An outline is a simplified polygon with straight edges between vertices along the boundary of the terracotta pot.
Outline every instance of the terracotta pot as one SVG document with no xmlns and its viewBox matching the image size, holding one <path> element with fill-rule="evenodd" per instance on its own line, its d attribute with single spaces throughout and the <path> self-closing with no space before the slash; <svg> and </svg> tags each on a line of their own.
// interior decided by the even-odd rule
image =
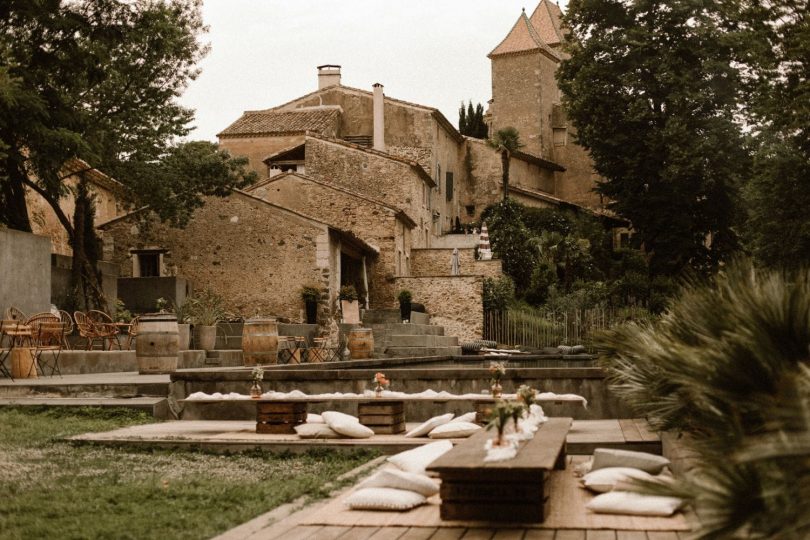
<svg viewBox="0 0 810 540">
<path fill-rule="evenodd" d="M 215 350 L 216 338 L 216 326 L 195 325 L 194 330 L 194 339 L 198 348 L 207 351 Z"/>
</svg>

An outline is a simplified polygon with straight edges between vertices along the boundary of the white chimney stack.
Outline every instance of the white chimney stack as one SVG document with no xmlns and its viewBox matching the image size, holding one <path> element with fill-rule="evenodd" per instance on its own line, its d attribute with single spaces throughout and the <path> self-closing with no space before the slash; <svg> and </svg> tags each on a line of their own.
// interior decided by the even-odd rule
<svg viewBox="0 0 810 540">
<path fill-rule="evenodd" d="M 317 66 L 318 72 L 318 88 L 319 90 L 329 86 L 340 85 L 341 81 L 341 65 L 330 65 L 325 65 Z"/>
<path fill-rule="evenodd" d="M 373 149 L 385 152 L 384 131 L 385 126 L 384 121 L 384 100 L 383 85 L 376 82 L 373 86 Z"/>
</svg>

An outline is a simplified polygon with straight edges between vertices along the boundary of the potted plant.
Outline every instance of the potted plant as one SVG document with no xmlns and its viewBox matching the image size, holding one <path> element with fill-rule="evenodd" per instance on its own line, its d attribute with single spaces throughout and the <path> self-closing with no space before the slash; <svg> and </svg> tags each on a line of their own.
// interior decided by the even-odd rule
<svg viewBox="0 0 810 540">
<path fill-rule="evenodd" d="M 306 320 L 307 324 L 317 324 L 317 307 L 321 292 L 319 288 L 312 286 L 304 286 L 301 291 L 301 297 L 305 304 Z"/>
<path fill-rule="evenodd" d="M 216 341 L 216 326 L 217 322 L 225 317 L 222 298 L 209 289 L 206 289 L 186 301 L 190 306 L 190 313 L 191 319 L 194 325 L 194 338 L 196 343 L 202 350 L 209 351 L 214 349 Z"/>
<path fill-rule="evenodd" d="M 339 293 L 339 298 L 341 302 L 341 310 L 344 323 L 353 324 L 360 324 L 358 297 L 355 287 L 351 285 L 345 285 L 340 288 Z"/>
<path fill-rule="evenodd" d="M 400 311 L 401 320 L 404 322 L 409 322 L 411 313 L 411 309 L 412 295 L 410 291 L 406 290 L 400 291 L 398 296 Z"/>
<path fill-rule="evenodd" d="M 185 351 L 189 349 L 191 335 L 190 312 L 190 306 L 188 301 L 182 304 L 173 303 L 172 308 L 176 316 L 178 325 L 178 351 Z"/>
</svg>

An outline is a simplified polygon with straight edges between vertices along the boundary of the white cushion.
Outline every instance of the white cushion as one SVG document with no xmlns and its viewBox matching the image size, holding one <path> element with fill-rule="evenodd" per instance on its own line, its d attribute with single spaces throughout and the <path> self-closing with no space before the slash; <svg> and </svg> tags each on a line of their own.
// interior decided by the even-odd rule
<svg viewBox="0 0 810 540">
<path fill-rule="evenodd" d="M 305 439 L 317 439 L 321 438 L 325 439 L 332 438 L 339 438 L 342 436 L 323 423 L 306 423 L 294 427 L 295 430 L 299 437 Z"/>
<path fill-rule="evenodd" d="M 369 438 L 374 435 L 373 430 L 359 423 L 359 418 L 339 412 L 328 411 L 321 414 L 325 422 L 332 430 L 347 437 L 359 439 Z"/>
<path fill-rule="evenodd" d="M 422 495 L 416 492 L 390 488 L 386 488 L 370 487 L 357 490 L 348 497 L 344 503 L 352 509 L 383 510 L 405 511 L 409 510 L 426 502 L 426 498 Z"/>
<path fill-rule="evenodd" d="M 598 448 L 594 451 L 593 458 L 592 471 L 603 468 L 612 467 L 628 467 L 642 470 L 651 474 L 658 474 L 662 471 L 664 467 L 671 463 L 668 459 L 658 455 L 647 453 L 616 449 L 608 449 Z"/>
<path fill-rule="evenodd" d="M 451 449 L 454 445 L 449 441 L 444 440 L 427 444 L 389 457 L 388 461 L 404 471 L 421 474 L 425 474 L 425 470 L 428 465 L 436 459 Z"/>
<path fill-rule="evenodd" d="M 586 508 L 598 513 L 667 517 L 673 514 L 684 504 L 680 498 L 646 495 L 632 492 L 620 491 L 612 491 L 596 496 L 586 504 Z"/>
<path fill-rule="evenodd" d="M 463 438 L 468 437 L 483 428 L 477 424 L 469 422 L 452 422 L 440 426 L 434 429 L 429 433 L 429 437 L 433 439 Z"/>
<path fill-rule="evenodd" d="M 308 413 L 306 419 L 306 423 L 310 424 L 319 423 L 324 423 L 322 416 L 318 414 Z"/>
<path fill-rule="evenodd" d="M 358 487 L 363 488 L 379 487 L 399 489 L 418 493 L 426 497 L 431 496 L 439 492 L 439 484 L 431 478 L 421 474 L 413 473 L 391 468 L 392 469 L 384 469 L 376 473 L 361 483 Z"/>
<path fill-rule="evenodd" d="M 609 467 L 596 470 L 584 475 L 581 480 L 584 486 L 593 491 L 601 493 L 612 491 L 620 483 L 627 483 L 633 480 L 650 480 L 655 477 L 639 469 L 623 467 Z"/>
<path fill-rule="evenodd" d="M 453 413 L 448 413 L 446 414 L 437 416 L 429 419 L 407 433 L 406 433 L 405 437 L 420 437 L 426 435 L 438 426 L 448 423 L 453 419 L 454 415 Z"/>
<path fill-rule="evenodd" d="M 458 416 L 451 420 L 451 423 L 458 422 L 469 422 L 474 423 L 476 419 L 476 412 L 473 411 L 462 415 Z"/>
</svg>

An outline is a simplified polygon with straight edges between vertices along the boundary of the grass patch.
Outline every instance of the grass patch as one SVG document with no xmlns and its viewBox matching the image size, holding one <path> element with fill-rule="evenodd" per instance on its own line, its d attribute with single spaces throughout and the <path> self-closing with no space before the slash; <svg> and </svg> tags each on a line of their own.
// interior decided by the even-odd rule
<svg viewBox="0 0 810 540">
<path fill-rule="evenodd" d="M 129 449 L 69 444 L 60 438 L 89 431 L 106 431 L 129 425 L 154 422 L 147 414 L 121 409 L 63 409 L 26 407 L 0 409 L 0 493 L 5 494 L 0 509 L 0 537 L 4 539 L 93 538 L 141 539 L 158 538 L 197 539 L 208 538 L 301 496 L 323 497 L 323 486 L 340 475 L 376 456 L 370 452 L 343 454 L 324 450 L 297 455 L 282 455 L 257 452 L 229 455 L 156 449 Z"/>
</svg>

